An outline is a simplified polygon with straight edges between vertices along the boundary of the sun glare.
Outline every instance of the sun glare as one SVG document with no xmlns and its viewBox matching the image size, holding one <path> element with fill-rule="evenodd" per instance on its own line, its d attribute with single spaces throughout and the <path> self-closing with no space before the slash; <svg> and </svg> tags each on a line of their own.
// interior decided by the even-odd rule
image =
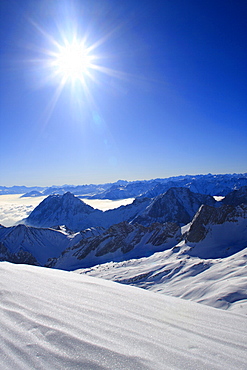
<svg viewBox="0 0 247 370">
<path fill-rule="evenodd" d="M 58 75 L 66 82 L 70 80 L 74 82 L 77 80 L 84 82 L 85 76 L 89 74 L 89 69 L 92 68 L 92 61 L 93 57 L 89 55 L 88 49 L 86 47 L 83 42 L 75 40 L 71 43 L 66 42 L 64 46 L 59 45 L 59 51 L 55 54 L 54 58 L 53 65 L 55 69 L 55 73 Z"/>
<path fill-rule="evenodd" d="M 37 86 L 42 87 L 46 85 L 51 85 L 55 86 L 54 92 L 44 113 L 44 121 L 48 122 L 56 105 L 59 100 L 61 95 L 64 90 L 70 91 L 72 101 L 82 105 L 87 102 L 90 108 L 95 109 L 95 102 L 91 87 L 95 85 L 104 85 L 105 81 L 102 75 L 108 76 L 112 79 L 122 79 L 126 78 L 126 74 L 112 68 L 110 64 L 112 58 L 103 47 L 106 42 L 118 31 L 119 27 L 114 28 L 96 40 L 88 31 L 79 34 L 76 22 L 70 27 L 57 26 L 56 37 L 47 30 L 31 19 L 28 19 L 38 33 L 42 35 L 42 41 L 47 45 L 41 48 L 34 45 L 32 47 L 37 56 L 30 59 L 30 63 L 34 64 L 37 75 L 35 82 Z"/>
</svg>

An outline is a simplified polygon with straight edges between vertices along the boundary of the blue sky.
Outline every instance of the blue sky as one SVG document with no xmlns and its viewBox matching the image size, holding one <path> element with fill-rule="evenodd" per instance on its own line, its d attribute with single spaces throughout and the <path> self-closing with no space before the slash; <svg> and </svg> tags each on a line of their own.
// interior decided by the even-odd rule
<svg viewBox="0 0 247 370">
<path fill-rule="evenodd" d="M 247 54 L 247 5 L 246 1 L 232 0 L 183 1 L 119 0 L 77 1 L 1 0 L 0 5 L 1 58 L 0 95 L 1 99 L 0 185 L 50 185 L 98 183 L 113 182 L 119 179 L 136 180 L 166 177 L 185 174 L 247 172 L 247 70 L 246 66 Z M 91 53 L 96 59 L 97 69 L 90 69 L 90 76 L 86 75 L 82 84 L 79 79 L 72 84 L 71 80 L 66 81 L 56 96 L 62 76 L 55 76 L 56 70 L 47 67 L 51 53 L 56 49 L 55 44 L 63 45 L 64 39 L 70 41 L 75 33 L 78 40 L 84 40 L 87 47 L 92 47 Z"/>
</svg>

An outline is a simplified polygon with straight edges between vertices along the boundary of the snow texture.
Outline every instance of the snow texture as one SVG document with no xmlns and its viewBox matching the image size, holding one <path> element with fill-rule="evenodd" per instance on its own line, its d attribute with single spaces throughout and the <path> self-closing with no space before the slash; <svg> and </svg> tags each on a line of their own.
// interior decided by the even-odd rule
<svg viewBox="0 0 247 370">
<path fill-rule="evenodd" d="M 176 247 L 172 250 L 156 253 L 149 257 L 120 262 L 111 262 L 88 268 L 76 270 L 75 272 L 139 287 L 155 292 L 165 294 L 190 300 L 211 306 L 217 308 L 230 310 L 238 313 L 247 315 L 247 248 L 227 258 L 209 259 L 204 259 L 188 255 L 189 249 L 185 244 L 180 247 Z"/>
<path fill-rule="evenodd" d="M 0 343 L 1 369 L 88 369 L 92 370 L 105 369 L 157 369 L 239 369 L 246 369 L 247 359 L 246 337 L 247 333 L 247 321 L 244 316 L 229 312 L 219 310 L 196 303 L 143 290 L 138 288 L 64 271 L 53 270 L 35 266 L 15 265 L 5 262 L 0 262 L 1 286 L 0 317 L 1 322 Z"/>
</svg>

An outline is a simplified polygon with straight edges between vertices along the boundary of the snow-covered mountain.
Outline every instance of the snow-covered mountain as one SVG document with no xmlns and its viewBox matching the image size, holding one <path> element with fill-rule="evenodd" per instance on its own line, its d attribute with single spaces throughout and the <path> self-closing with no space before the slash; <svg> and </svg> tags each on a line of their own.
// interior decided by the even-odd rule
<svg viewBox="0 0 247 370">
<path fill-rule="evenodd" d="M 26 219 L 21 221 L 27 225 L 41 227 L 53 227 L 56 225 L 65 225 L 70 229 L 76 231 L 80 231 L 86 228 L 93 227 L 108 227 L 116 223 L 126 221 L 130 221 L 140 213 L 144 211 L 151 201 L 150 199 L 137 199 L 131 204 L 103 212 L 88 205 L 77 197 L 70 193 L 66 193 L 62 195 L 51 195 L 44 199 L 30 214 Z"/>
<path fill-rule="evenodd" d="M 112 200 L 136 197 L 141 196 L 152 198 L 165 192 L 172 187 L 184 187 L 189 188 L 192 192 L 211 195 L 219 195 L 224 196 L 233 190 L 238 189 L 243 186 L 247 186 L 247 173 L 241 174 L 224 174 L 214 175 L 210 174 L 204 175 L 186 175 L 160 179 L 160 178 L 148 180 L 136 181 L 131 181 L 119 180 L 115 183 L 80 185 L 69 185 L 46 187 L 34 187 L 16 186 L 10 187 L 0 186 L 0 194 L 21 194 L 26 193 L 25 196 L 40 196 L 58 194 L 62 195 L 70 191 L 72 194 L 84 197 L 100 199 L 112 199 Z M 32 191 L 38 191 L 36 193 Z"/>
<path fill-rule="evenodd" d="M 181 231 L 179 226 L 174 223 L 154 224 L 148 227 L 137 224 L 131 224 L 123 222 L 112 226 L 100 235 L 87 238 L 80 241 L 75 245 L 65 250 L 60 257 L 51 259 L 47 265 L 49 267 L 53 267 L 68 270 L 73 270 L 77 268 L 91 266 L 110 261 L 120 261 L 147 256 L 155 252 L 164 250 L 172 247 L 177 244 L 181 237 Z"/>
<path fill-rule="evenodd" d="M 246 318 L 242 315 L 226 312 L 192 302 L 147 291 L 133 287 L 78 274 L 26 265 L 16 265 L 1 261 L 0 266 L 1 284 L 0 325 L 0 348 L 1 368 L 6 370 L 19 369 L 29 370 L 34 369 L 88 369 L 92 370 L 107 369 L 140 369 L 144 370 L 185 369 L 245 369 L 247 360 L 246 333 Z"/>
<path fill-rule="evenodd" d="M 31 226 L 46 227 L 52 227 L 58 225 L 66 225 L 70 229 L 77 231 L 92 226 L 96 225 L 98 220 L 103 212 L 95 209 L 85 203 L 71 193 L 68 192 L 62 195 L 51 195 L 44 199 L 31 213 L 25 221 L 26 224 Z"/>
<path fill-rule="evenodd" d="M 194 193 L 186 188 L 170 188 L 167 192 L 156 197 L 152 201 L 145 211 L 140 214 L 134 218 L 132 222 L 136 222 L 145 225 L 149 225 L 154 222 L 175 222 L 181 225 L 184 225 L 191 221 L 193 217 L 199 208 L 203 204 L 211 205 L 213 206 L 216 202 L 212 196 Z"/>
<path fill-rule="evenodd" d="M 15 368 L 26 369 L 40 368 L 97 369 L 245 369 L 247 360 L 246 334 L 247 292 L 247 175 L 202 175 L 128 183 L 123 181 L 97 189 L 103 198 L 106 190 L 109 196 L 140 193 L 132 204 L 103 212 L 90 207 L 73 194 L 66 192 L 67 186 L 59 188 L 60 195 L 50 195 L 26 218 L 26 224 L 53 228 L 19 225 L 12 227 L 0 227 L 0 260 L 18 263 L 18 265 L 0 261 L 1 285 L 0 323 L 0 346 L 1 366 L 6 370 Z M 226 196 L 218 202 L 208 194 Z M 39 190 L 44 195 L 44 189 L 32 188 L 34 197 Z M 73 273 L 57 269 L 77 270 Z M 28 266 L 23 263 L 40 266 Z"/>
<path fill-rule="evenodd" d="M 175 246 L 178 242 L 179 226 L 189 223 L 186 229 L 182 228 L 183 238 L 193 246 L 196 256 L 207 257 L 222 257 L 239 250 L 247 245 L 246 222 L 246 205 L 231 206 L 224 203 L 237 203 L 244 200 L 247 188 L 245 187 L 230 194 L 222 202 L 217 202 L 210 196 L 192 193 L 188 188 L 171 188 L 164 194 L 153 199 L 145 198 L 137 198 L 132 204 L 104 212 L 92 208 L 70 193 L 49 196 L 35 208 L 26 220 L 26 224 L 45 227 L 54 227 L 54 225 L 65 225 L 74 232 L 86 229 L 97 230 L 96 235 L 87 232 L 87 236 L 82 241 L 72 242 L 71 236 L 68 244 L 68 233 L 57 235 L 55 230 L 49 232 L 42 229 L 20 226 L 12 228 L 0 228 L 0 239 L 2 251 L 2 259 L 21 261 L 18 253 L 29 252 L 41 264 L 45 264 L 48 258 L 59 257 L 62 251 L 70 247 L 58 260 L 53 260 L 50 265 L 69 269 L 106 262 L 113 258 L 118 261 L 136 257 L 142 257 Z M 37 253 L 33 253 L 35 249 L 42 250 L 44 245 L 49 246 L 48 252 L 42 262 Z M 174 231 L 170 236 L 170 243 L 166 238 L 167 231 Z M 156 233 L 160 241 L 159 245 L 154 237 Z M 24 262 L 32 256 L 26 256 Z M 64 237 L 64 243 L 59 239 Z M 211 234 L 211 240 L 207 239 Z M 85 235 L 81 231 L 80 235 Z"/>
<path fill-rule="evenodd" d="M 181 228 L 181 234 L 175 234 L 179 240 L 175 245 L 176 239 L 170 240 L 174 243 L 172 248 L 168 243 L 161 245 L 163 251 L 140 258 L 127 258 L 120 262 L 112 255 L 108 263 L 96 265 L 90 268 L 84 268 L 78 272 L 140 287 L 184 298 L 211 305 L 220 308 L 230 309 L 247 314 L 247 203 L 236 206 L 222 205 L 219 209 L 208 206 L 202 206 L 189 224 Z M 145 249 L 151 250 L 145 235 L 142 240 L 146 240 Z M 139 243 L 135 248 L 141 248 Z"/>
<path fill-rule="evenodd" d="M 202 175 L 190 176 L 192 175 L 181 176 L 163 179 L 158 179 L 146 181 L 132 182 L 125 184 L 120 184 L 122 185 L 115 184 L 109 188 L 100 193 L 95 194 L 92 198 L 109 199 L 117 199 L 142 196 L 152 198 L 164 193 L 172 187 L 184 187 L 189 189 L 195 193 L 207 194 L 212 196 L 217 195 L 225 196 L 226 195 L 233 190 L 238 189 L 243 186 L 247 186 L 247 173 L 243 174 L 236 174 L 214 175 L 210 174 L 206 175 Z"/>
<path fill-rule="evenodd" d="M 191 223 L 181 228 L 175 223 L 170 222 L 164 223 L 154 223 L 146 227 L 139 224 L 130 224 L 126 222 L 114 225 L 98 236 L 86 239 L 67 249 L 60 257 L 50 261 L 49 266 L 68 270 L 95 265 L 112 261 L 121 261 L 148 256 L 155 252 L 165 250 L 174 247 L 174 249 L 186 246 L 186 250 L 189 255 L 203 258 L 222 258 L 233 254 L 246 247 L 247 247 L 247 205 L 243 204 L 235 207 L 224 205 L 219 208 L 203 205 L 196 214 Z"/>
<path fill-rule="evenodd" d="M 99 222 L 112 225 L 106 229 L 102 226 L 94 227 L 78 232 L 71 231 L 64 226 L 58 226 L 54 229 L 39 228 L 22 225 L 8 228 L 0 227 L 0 259 L 14 262 L 44 265 L 58 269 L 72 270 L 84 267 L 84 272 L 149 289 L 167 293 L 220 307 L 238 310 L 240 306 L 246 308 L 247 293 L 246 268 L 247 224 L 247 204 L 231 205 L 216 201 L 211 197 L 192 193 L 188 188 L 169 189 L 165 194 L 154 199 L 138 198 L 131 205 L 105 212 L 100 212 Z M 48 204 L 52 201 L 56 221 L 62 221 L 57 217 L 61 213 L 72 222 L 75 215 L 75 221 L 84 220 L 94 214 L 94 210 L 70 193 L 46 198 L 45 211 L 39 210 L 41 215 L 54 222 Z M 183 226 L 173 222 L 152 222 L 160 218 L 160 212 L 175 214 L 182 203 L 183 207 L 179 213 L 181 218 L 187 208 L 191 212 L 197 208 L 200 197 L 204 197 L 204 201 L 217 205 L 216 207 L 205 204 L 201 205 L 195 215 L 189 223 Z M 238 203 L 244 200 L 246 188 L 242 188 L 226 198 L 228 203 Z M 148 216 L 148 226 L 132 222 L 143 214 Z M 82 210 L 83 217 L 78 217 L 78 210 Z M 223 284 L 224 276 L 227 276 L 227 285 Z M 121 223 L 113 224 L 120 219 Z"/>
<path fill-rule="evenodd" d="M 204 258 L 212 258 L 225 257 L 237 252 L 247 246 L 247 204 L 242 204 L 238 206 L 223 205 L 219 208 L 209 207 L 211 206 L 202 205 L 193 219 L 189 229 L 184 235 L 185 239 L 192 248 L 190 254 Z"/>
<path fill-rule="evenodd" d="M 108 227 L 114 224 L 125 221 L 135 223 L 139 223 L 143 225 L 148 226 L 155 222 L 174 222 L 183 225 L 191 221 L 194 215 L 202 204 L 214 205 L 216 202 L 213 197 L 206 195 L 192 193 L 189 189 L 183 188 L 171 188 L 164 194 L 152 199 L 146 198 L 138 198 L 131 204 L 103 212 L 93 208 L 86 204 L 81 200 L 70 193 L 66 193 L 63 195 L 52 195 L 43 200 L 31 213 L 25 221 L 25 224 L 32 226 L 47 227 L 52 227 L 55 225 L 64 224 L 69 228 L 75 231 L 83 230 L 84 228 L 101 226 L 102 227 Z"/>
<path fill-rule="evenodd" d="M 72 233 L 67 231 L 63 228 L 59 228 L 58 230 L 29 227 L 22 225 L 11 227 L 6 227 L 0 226 L 0 260 L 2 260 L 19 263 L 27 263 L 31 264 L 44 265 L 50 257 L 57 257 L 67 248 L 77 243 L 83 236 L 83 234 L 77 233 Z"/>
</svg>

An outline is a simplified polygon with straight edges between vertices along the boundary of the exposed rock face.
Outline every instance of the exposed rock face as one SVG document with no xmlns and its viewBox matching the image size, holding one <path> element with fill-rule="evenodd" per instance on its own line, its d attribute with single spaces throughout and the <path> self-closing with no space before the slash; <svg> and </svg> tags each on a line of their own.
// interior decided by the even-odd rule
<svg viewBox="0 0 247 370">
<path fill-rule="evenodd" d="M 170 188 L 166 193 L 156 197 L 153 201 L 142 214 L 138 215 L 133 221 L 139 223 L 143 225 L 148 225 L 154 222 L 174 222 L 183 225 L 189 223 L 202 204 L 214 205 L 216 202 L 213 197 L 207 195 L 192 193 L 189 189 L 185 188 Z"/>
<path fill-rule="evenodd" d="M 22 249 L 19 249 L 17 253 L 12 253 L 5 247 L 3 243 L 0 242 L 0 261 L 6 261 L 14 263 L 25 264 L 35 265 L 39 265 L 38 261 L 35 258 L 32 254 L 27 251 L 25 251 L 21 248 Z"/>
<path fill-rule="evenodd" d="M 194 218 L 188 231 L 182 236 L 185 238 L 186 244 L 192 248 L 188 254 L 202 258 L 218 258 L 227 257 L 239 251 L 247 246 L 247 204 L 242 204 L 236 207 L 229 205 L 224 205 L 219 208 L 215 208 L 203 205 Z"/>
<path fill-rule="evenodd" d="M 154 224 L 148 227 L 137 224 L 130 224 L 126 222 L 124 222 L 112 226 L 100 235 L 82 240 L 77 244 L 67 249 L 59 258 L 51 260 L 48 264 L 48 267 L 52 267 L 68 269 L 68 261 L 72 262 L 74 266 L 91 266 L 100 263 L 113 260 L 120 261 L 126 259 L 147 256 L 155 252 L 170 248 L 180 240 L 181 235 L 179 226 L 173 223 L 158 224 Z"/>
<path fill-rule="evenodd" d="M 189 230 L 186 235 L 186 240 L 190 242 L 196 243 L 204 239 L 208 232 L 208 225 L 218 225 L 222 224 L 226 222 L 237 222 L 239 217 L 246 219 L 247 217 L 247 205 L 243 204 L 242 205 L 235 207 L 231 205 L 224 205 L 219 208 L 216 208 L 205 205 L 202 205 L 195 216 L 193 220 Z"/>
</svg>

